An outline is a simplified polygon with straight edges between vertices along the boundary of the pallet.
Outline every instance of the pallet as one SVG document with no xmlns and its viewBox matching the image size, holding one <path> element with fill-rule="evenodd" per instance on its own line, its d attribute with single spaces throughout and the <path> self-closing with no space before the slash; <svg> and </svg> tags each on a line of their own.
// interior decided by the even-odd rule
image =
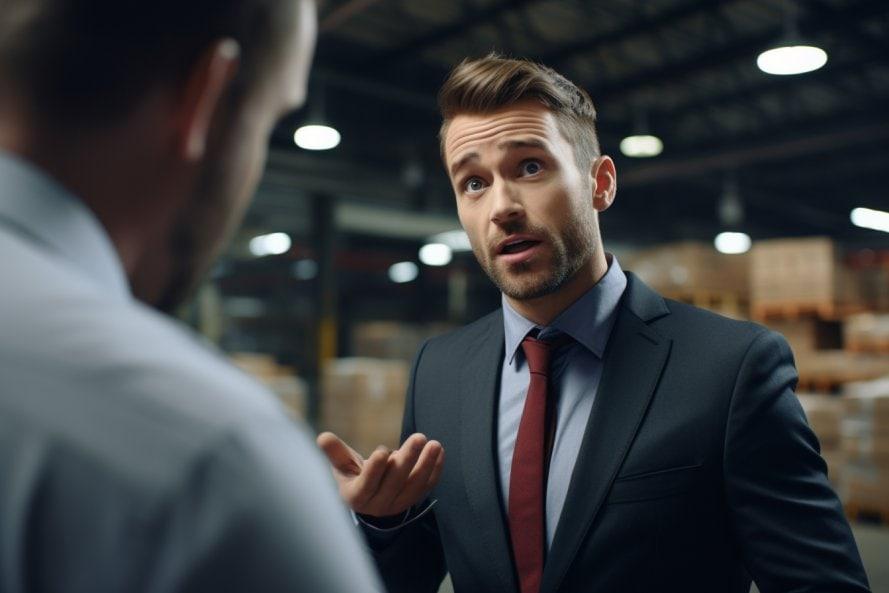
<svg viewBox="0 0 889 593">
<path fill-rule="evenodd" d="M 883 506 L 872 505 L 853 501 L 849 501 L 844 504 L 845 513 L 848 518 L 853 521 L 869 523 L 874 523 L 889 526 L 889 503 Z"/>
<path fill-rule="evenodd" d="M 799 393 L 818 393 L 831 394 L 840 392 L 844 384 L 855 380 L 844 376 L 832 376 L 828 375 L 818 376 L 809 376 L 801 375 L 798 380 L 796 391 Z"/>
<path fill-rule="evenodd" d="M 847 338 L 845 349 L 851 352 L 862 353 L 866 353 L 889 354 L 889 339 L 883 340 L 856 340 Z"/>
<path fill-rule="evenodd" d="M 786 319 L 793 320 L 812 317 L 832 321 L 842 320 L 846 316 L 865 311 L 861 305 L 842 304 L 828 301 L 819 303 L 807 302 L 761 303 L 751 304 L 751 318 L 763 322 L 771 320 Z"/>
</svg>

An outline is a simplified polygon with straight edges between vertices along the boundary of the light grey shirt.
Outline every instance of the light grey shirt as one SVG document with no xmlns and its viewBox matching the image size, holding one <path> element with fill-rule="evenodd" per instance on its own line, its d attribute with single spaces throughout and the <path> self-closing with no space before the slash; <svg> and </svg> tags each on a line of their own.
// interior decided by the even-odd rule
<svg viewBox="0 0 889 593">
<path fill-rule="evenodd" d="M 609 254 L 610 265 L 607 272 L 597 284 L 556 318 L 549 327 L 541 328 L 518 314 L 503 297 L 505 351 L 501 374 L 498 420 L 498 457 L 503 500 L 507 505 L 513 453 L 530 377 L 521 344 L 525 336 L 538 327 L 541 340 L 559 332 L 570 335 L 574 341 L 570 346 L 557 350 L 550 364 L 550 394 L 556 396 L 556 429 L 549 469 L 546 496 L 546 525 L 547 547 L 551 545 L 566 497 L 571 476 L 596 395 L 602 371 L 602 358 L 616 317 L 618 305 L 628 282 L 616 259 Z"/>
<path fill-rule="evenodd" d="M 329 469 L 304 428 L 289 421 L 274 397 L 173 321 L 136 301 L 130 294 L 122 266 L 103 227 L 81 202 L 35 167 L 0 152 L 0 593 L 35 591 L 97 592 L 248 591 L 381 591 L 377 575 L 338 496 Z"/>
</svg>

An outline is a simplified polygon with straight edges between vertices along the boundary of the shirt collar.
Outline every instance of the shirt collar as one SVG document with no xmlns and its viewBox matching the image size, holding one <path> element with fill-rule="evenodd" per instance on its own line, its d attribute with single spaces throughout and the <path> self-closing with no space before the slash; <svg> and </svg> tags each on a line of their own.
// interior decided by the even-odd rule
<svg viewBox="0 0 889 593">
<path fill-rule="evenodd" d="M 567 334 L 601 359 L 616 317 L 617 308 L 627 284 L 626 278 L 616 258 L 610 254 L 606 254 L 609 264 L 608 270 L 598 283 L 564 311 L 547 328 L 540 328 L 543 335 L 553 330 Z M 512 364 L 522 341 L 528 333 L 538 326 L 515 311 L 502 296 L 505 344 L 508 364 Z"/>
<path fill-rule="evenodd" d="M 126 276 L 118 255 L 109 237 L 93 212 L 57 182 L 31 164 L 9 153 L 0 151 L 0 223 L 5 223 L 54 251 L 56 255 L 66 260 L 108 292 L 121 298 L 128 297 L 130 293 Z"/>
</svg>

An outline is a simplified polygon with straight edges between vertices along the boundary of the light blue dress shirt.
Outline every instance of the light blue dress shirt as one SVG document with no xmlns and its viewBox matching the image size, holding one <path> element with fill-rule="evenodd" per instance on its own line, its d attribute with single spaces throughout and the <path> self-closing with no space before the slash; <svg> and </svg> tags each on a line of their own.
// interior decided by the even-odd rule
<svg viewBox="0 0 889 593">
<path fill-rule="evenodd" d="M 525 336 L 535 328 L 540 329 L 540 339 L 560 332 L 573 337 L 574 343 L 557 351 L 551 363 L 550 394 L 556 394 L 557 423 L 549 469 L 546 497 L 546 525 L 547 549 L 551 545 L 567 493 L 571 477 L 596 395 L 602 371 L 602 359 L 616 317 L 618 305 L 627 284 L 626 278 L 615 258 L 609 254 L 609 270 L 598 283 L 554 320 L 550 326 L 542 328 L 518 314 L 503 297 L 505 351 L 501 374 L 501 383 L 498 414 L 498 457 L 503 500 L 507 505 L 513 452 L 530 378 L 521 343 Z"/>
<path fill-rule="evenodd" d="M 102 225 L 82 202 L 33 165 L 0 151 L 0 592 L 19 593 L 35 590 L 80 592 L 157 591 L 317 591 L 351 593 L 383 590 L 339 498 L 328 467 L 305 428 L 291 423 L 272 394 L 199 342 L 190 331 L 132 298 L 121 261 Z"/>
</svg>

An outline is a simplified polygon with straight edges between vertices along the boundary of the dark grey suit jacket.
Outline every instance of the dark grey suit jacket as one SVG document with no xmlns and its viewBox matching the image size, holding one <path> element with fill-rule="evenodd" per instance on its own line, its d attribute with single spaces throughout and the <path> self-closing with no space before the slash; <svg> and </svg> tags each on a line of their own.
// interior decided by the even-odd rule
<svg viewBox="0 0 889 593">
<path fill-rule="evenodd" d="M 752 576 L 761 591 L 866 592 L 867 582 L 856 546 L 839 502 L 829 484 L 819 446 L 793 393 L 797 377 L 791 353 L 783 337 L 755 324 L 731 320 L 660 297 L 631 274 L 605 355 L 604 371 L 543 576 L 541 593 L 678 591 L 707 593 L 748 591 Z M 458 593 L 519 591 L 498 478 L 495 443 L 498 387 L 504 344 L 500 310 L 456 332 L 428 341 L 417 355 L 405 411 L 404 435 L 419 431 L 442 443 L 446 451 L 446 467 L 433 495 L 438 501 L 432 512 L 407 527 L 389 544 L 374 553 L 391 592 L 434 592 L 447 570 Z"/>
</svg>

